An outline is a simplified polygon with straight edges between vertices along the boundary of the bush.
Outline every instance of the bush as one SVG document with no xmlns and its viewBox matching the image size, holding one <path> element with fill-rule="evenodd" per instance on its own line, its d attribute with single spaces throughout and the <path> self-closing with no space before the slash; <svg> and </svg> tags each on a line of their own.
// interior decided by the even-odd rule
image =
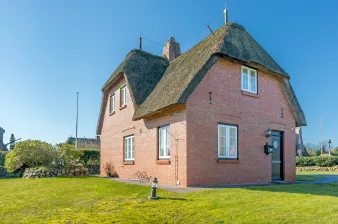
<svg viewBox="0 0 338 224">
<path fill-rule="evenodd" d="M 296 157 L 296 166 L 304 167 L 307 166 L 313 166 L 315 165 L 314 160 L 315 157 Z"/>
<path fill-rule="evenodd" d="M 106 161 L 104 165 L 103 164 L 103 168 L 105 172 L 107 177 L 118 177 L 117 173 L 113 164 L 111 161 Z"/>
<path fill-rule="evenodd" d="M 325 167 L 331 167 L 337 165 L 338 159 L 337 157 L 323 156 L 319 156 L 317 157 L 312 157 L 314 158 L 314 162 L 316 166 Z"/>
<path fill-rule="evenodd" d="M 296 157 L 296 166 L 302 167 L 311 166 L 330 167 L 338 165 L 338 157 L 332 156 L 331 157 L 327 156 L 317 156 L 315 157 Z"/>
<path fill-rule="evenodd" d="M 0 167 L 0 179 L 3 178 L 18 178 L 23 176 L 24 169 L 20 169 L 12 173 L 9 173 L 5 167 L 1 166 Z"/>
<path fill-rule="evenodd" d="M 17 143 L 14 150 L 7 153 L 5 163 L 6 168 L 9 172 L 13 172 L 21 168 L 26 167 L 31 167 L 51 164 L 56 158 L 56 152 L 52 145 L 38 140 L 29 140 Z"/>
<path fill-rule="evenodd" d="M 100 152 L 99 150 L 91 149 L 79 149 L 83 154 L 80 159 L 81 162 L 85 165 L 100 165 Z"/>
<path fill-rule="evenodd" d="M 0 166 L 4 166 L 5 162 L 5 157 L 7 153 L 8 152 L 0 152 Z"/>
<path fill-rule="evenodd" d="M 64 143 L 65 144 L 58 144 L 57 147 L 57 164 L 63 165 L 77 165 L 84 153 L 83 152 L 79 150 L 75 150 L 75 149 L 74 145 L 72 145 Z"/>
</svg>

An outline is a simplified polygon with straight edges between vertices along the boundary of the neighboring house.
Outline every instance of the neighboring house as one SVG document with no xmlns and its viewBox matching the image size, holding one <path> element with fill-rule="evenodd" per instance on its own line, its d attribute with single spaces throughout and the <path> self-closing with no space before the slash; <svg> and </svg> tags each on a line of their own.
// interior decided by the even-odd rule
<svg viewBox="0 0 338 224">
<path fill-rule="evenodd" d="M 5 132 L 5 130 L 0 127 L 0 151 L 8 151 L 7 147 L 6 146 L 3 141 L 3 137 Z"/>
<path fill-rule="evenodd" d="M 112 162 L 119 176 L 123 178 L 158 177 L 160 183 L 185 186 L 219 185 L 226 184 L 247 184 L 268 183 L 273 180 L 295 181 L 296 134 L 295 128 L 306 125 L 305 117 L 289 81 L 290 77 L 250 35 L 241 25 L 229 22 L 181 56 L 178 43 L 171 37 L 165 46 L 162 57 L 138 50 L 132 50 L 107 81 L 102 90 L 102 105 L 96 134 L 101 136 L 101 175 L 104 175 L 103 167 L 107 161 Z M 266 142 L 274 146 L 274 153 L 266 155 L 263 150 Z M 266 137 L 268 129 L 272 130 L 272 137 Z"/>
<path fill-rule="evenodd" d="M 100 149 L 100 139 L 92 138 L 78 138 L 78 148 L 96 149 Z M 68 144 L 75 145 L 76 140 L 77 139 L 73 137 L 69 137 L 66 142 Z"/>
</svg>

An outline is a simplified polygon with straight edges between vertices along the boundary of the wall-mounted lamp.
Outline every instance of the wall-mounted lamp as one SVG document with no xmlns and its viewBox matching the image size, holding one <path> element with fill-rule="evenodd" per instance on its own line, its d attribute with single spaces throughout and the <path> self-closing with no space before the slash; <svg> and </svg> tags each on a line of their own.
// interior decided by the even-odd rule
<svg viewBox="0 0 338 224">
<path fill-rule="evenodd" d="M 267 130 L 266 128 L 266 138 L 267 138 L 271 137 L 272 133 L 272 131 L 269 127 Z"/>
<path fill-rule="evenodd" d="M 268 144 L 266 141 L 266 145 L 264 147 L 264 153 L 267 155 L 271 153 L 273 153 L 273 146 L 269 145 Z"/>
</svg>

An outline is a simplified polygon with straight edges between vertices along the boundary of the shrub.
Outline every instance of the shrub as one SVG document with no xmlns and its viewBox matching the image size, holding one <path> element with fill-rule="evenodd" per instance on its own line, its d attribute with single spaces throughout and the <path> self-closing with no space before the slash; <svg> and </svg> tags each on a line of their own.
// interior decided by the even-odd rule
<svg viewBox="0 0 338 224">
<path fill-rule="evenodd" d="M 310 154 L 310 156 L 315 157 L 316 156 L 320 156 L 321 155 L 321 151 L 319 150 L 314 150 L 316 151 L 312 151 L 308 154 Z"/>
<path fill-rule="evenodd" d="M 4 166 L 5 162 L 5 157 L 7 153 L 8 152 L 0 152 L 0 166 Z"/>
<path fill-rule="evenodd" d="M 57 164 L 64 165 L 77 165 L 84 153 L 83 152 L 79 150 L 75 150 L 75 149 L 74 145 L 72 145 L 64 143 L 65 144 L 58 144 L 57 147 Z"/>
<path fill-rule="evenodd" d="M 313 166 L 315 165 L 314 161 L 314 157 L 296 157 L 296 166 L 304 167 L 305 166 Z"/>
<path fill-rule="evenodd" d="M 117 173 L 114 166 L 111 161 L 106 161 L 103 167 L 103 168 L 105 172 L 107 177 L 118 177 Z"/>
<path fill-rule="evenodd" d="M 338 159 L 337 157 L 323 156 L 319 156 L 317 157 L 312 157 L 314 158 L 314 162 L 316 166 L 325 167 L 329 167 L 337 165 Z"/>
<path fill-rule="evenodd" d="M 304 167 L 309 166 L 315 166 L 326 167 L 330 167 L 338 165 L 338 157 L 332 156 L 331 157 L 327 156 L 317 156 L 315 157 L 296 157 L 296 166 Z"/>
<path fill-rule="evenodd" d="M 81 162 L 85 165 L 100 165 L 100 151 L 95 149 L 79 149 L 83 154 L 80 159 Z"/>
<path fill-rule="evenodd" d="M 37 140 L 28 140 L 21 142 L 17 143 L 14 150 L 7 153 L 5 163 L 6 168 L 9 172 L 13 172 L 23 167 L 31 167 L 51 164 L 56 158 L 56 152 L 51 144 Z"/>
</svg>

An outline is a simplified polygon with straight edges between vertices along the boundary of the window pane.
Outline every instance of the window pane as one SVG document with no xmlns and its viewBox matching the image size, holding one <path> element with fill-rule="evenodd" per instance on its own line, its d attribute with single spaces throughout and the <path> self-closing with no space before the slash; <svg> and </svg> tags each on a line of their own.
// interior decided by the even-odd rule
<svg viewBox="0 0 338 224">
<path fill-rule="evenodd" d="M 233 147 L 230 147 L 229 152 L 229 156 L 232 157 L 236 157 L 236 149 L 233 145 Z"/>
<path fill-rule="evenodd" d="M 121 106 L 125 105 L 126 103 L 126 87 L 123 87 L 120 92 L 121 96 L 120 95 L 121 101 Z"/>
<path fill-rule="evenodd" d="M 249 89 L 248 78 L 248 70 L 244 68 L 243 67 L 242 74 L 242 86 L 243 90 L 247 90 Z"/>
<path fill-rule="evenodd" d="M 233 127 L 229 127 L 229 157 L 236 157 L 237 155 L 237 128 Z"/>
<path fill-rule="evenodd" d="M 160 151 L 159 155 L 160 157 L 164 157 L 164 148 L 162 147 L 160 147 Z"/>
<path fill-rule="evenodd" d="M 220 147 L 225 147 L 226 145 L 226 138 L 224 137 L 220 137 Z"/>
<path fill-rule="evenodd" d="M 125 137 L 124 142 L 125 154 L 124 158 L 127 159 L 128 157 L 127 144 L 127 140 Z"/>
<path fill-rule="evenodd" d="M 170 157 L 170 127 L 168 126 L 164 126 L 159 128 L 159 158 L 166 158 Z"/>
<path fill-rule="evenodd" d="M 220 151 L 219 154 L 220 156 L 225 157 L 226 156 L 225 151 L 225 147 L 220 147 Z"/>
<path fill-rule="evenodd" d="M 251 90 L 252 92 L 256 92 L 256 90 L 257 84 L 256 84 L 257 82 L 256 73 L 255 71 L 251 71 L 251 77 L 250 75 L 251 79 Z"/>
<path fill-rule="evenodd" d="M 170 126 L 166 127 L 166 151 L 167 149 L 166 153 L 166 157 L 167 155 L 169 158 L 170 154 L 170 127 L 168 127 Z"/>
<path fill-rule="evenodd" d="M 219 126 L 219 136 L 221 137 L 225 137 L 226 135 L 226 127 L 224 126 Z"/>
<path fill-rule="evenodd" d="M 219 141 L 218 139 L 219 145 L 219 155 L 220 157 L 224 157 L 226 156 L 226 152 L 227 136 L 226 138 L 227 131 L 226 126 L 222 125 L 223 126 L 219 125 L 219 131 L 218 136 L 219 134 Z"/>
<path fill-rule="evenodd" d="M 134 137 L 131 137 L 131 159 L 134 159 Z"/>
</svg>

